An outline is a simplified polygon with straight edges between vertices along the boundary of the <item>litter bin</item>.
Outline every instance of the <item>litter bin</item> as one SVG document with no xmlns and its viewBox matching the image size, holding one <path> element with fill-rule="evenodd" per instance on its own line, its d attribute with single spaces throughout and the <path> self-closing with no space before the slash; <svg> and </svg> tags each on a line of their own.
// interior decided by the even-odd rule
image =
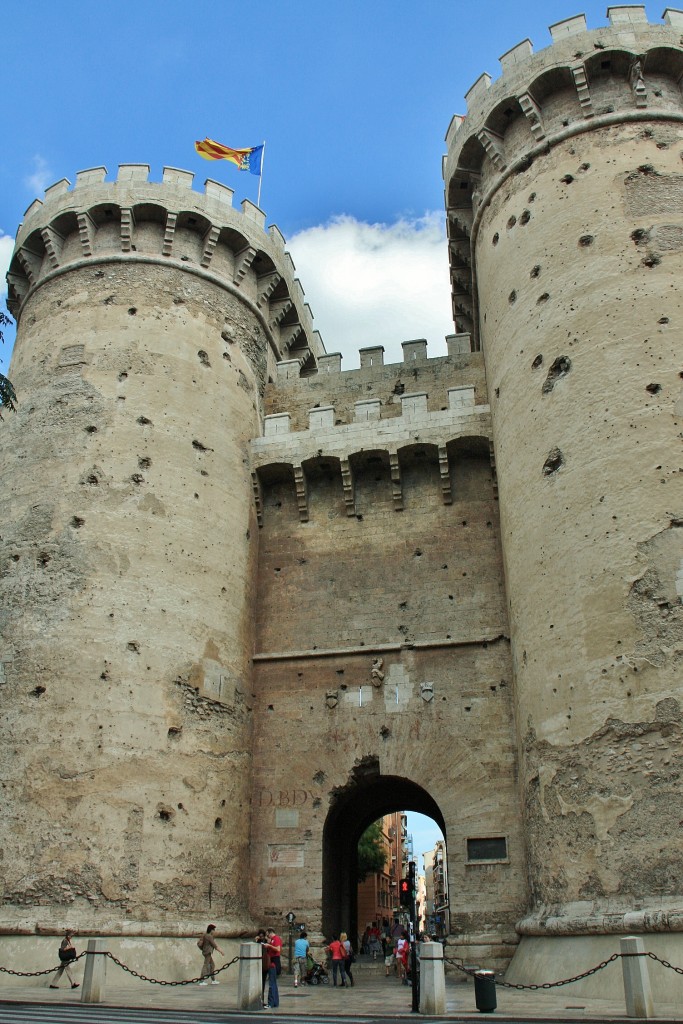
<svg viewBox="0 0 683 1024">
<path fill-rule="evenodd" d="M 497 1005 L 495 982 L 495 975 L 493 971 L 483 970 L 475 971 L 474 978 L 474 984 L 476 1008 L 481 1012 L 491 1012 L 495 1010 Z"/>
</svg>

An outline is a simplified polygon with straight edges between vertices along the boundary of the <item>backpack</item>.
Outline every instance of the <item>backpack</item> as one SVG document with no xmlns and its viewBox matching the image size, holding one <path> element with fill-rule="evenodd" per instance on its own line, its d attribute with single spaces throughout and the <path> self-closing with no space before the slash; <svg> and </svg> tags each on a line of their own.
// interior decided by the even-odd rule
<svg viewBox="0 0 683 1024">
<path fill-rule="evenodd" d="M 60 947 L 58 951 L 59 960 L 64 963 L 67 963 L 75 959 L 77 955 L 75 948 L 72 947 L 68 948 L 64 948 Z"/>
</svg>

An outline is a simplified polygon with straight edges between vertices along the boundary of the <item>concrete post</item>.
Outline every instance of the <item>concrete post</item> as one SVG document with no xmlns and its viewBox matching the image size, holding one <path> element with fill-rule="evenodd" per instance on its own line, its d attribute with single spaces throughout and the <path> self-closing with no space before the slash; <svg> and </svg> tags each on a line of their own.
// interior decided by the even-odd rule
<svg viewBox="0 0 683 1024">
<path fill-rule="evenodd" d="M 622 958 L 622 966 L 627 1016 L 644 1019 L 655 1016 L 646 957 L 642 956 L 629 956 Z M 621 952 L 632 954 L 645 952 L 642 937 L 628 936 L 620 940 Z"/>
<path fill-rule="evenodd" d="M 100 939 L 88 939 L 86 961 L 81 996 L 81 1001 L 85 1003 L 94 1003 L 105 1002 L 105 987 L 107 958 L 101 954 L 104 949 L 104 942 Z"/>
<path fill-rule="evenodd" d="M 428 1015 L 444 1015 L 446 1008 L 445 983 L 443 953 L 443 947 L 441 943 L 426 942 L 420 944 L 420 1013 Z"/>
<path fill-rule="evenodd" d="M 262 961 L 262 949 L 260 944 L 255 942 L 240 943 L 240 956 L 238 982 L 238 1010 L 261 1010 L 263 1003 L 263 987 L 261 967 Z"/>
</svg>

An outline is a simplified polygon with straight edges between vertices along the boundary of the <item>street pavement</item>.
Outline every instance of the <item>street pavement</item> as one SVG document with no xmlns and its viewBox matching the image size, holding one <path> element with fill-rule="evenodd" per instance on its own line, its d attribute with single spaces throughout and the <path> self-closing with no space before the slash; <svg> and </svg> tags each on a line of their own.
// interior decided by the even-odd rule
<svg viewBox="0 0 683 1024">
<path fill-rule="evenodd" d="M 71 990 L 68 986 L 52 991 L 43 984 L 19 984 L 6 975 L 0 976 L 0 1024 L 33 1024 L 44 1020 L 55 1024 L 103 1024 L 107 1022 L 183 1024 L 247 1020 L 251 1023 L 259 1016 L 268 1024 L 287 1023 L 288 1018 L 302 1016 L 311 1024 L 317 1019 L 328 1024 L 339 1018 L 360 1022 L 398 1019 L 411 1016 L 411 989 L 400 984 L 397 978 L 363 970 L 363 964 L 354 965 L 355 987 L 305 986 L 295 989 L 290 976 L 280 976 L 280 1007 L 276 1010 L 262 1010 L 246 1015 L 237 1011 L 237 965 L 220 973 L 221 985 L 160 986 L 140 981 L 125 985 L 117 984 L 118 967 L 108 964 L 105 1004 L 84 1004 L 80 1002 L 81 989 Z M 433 1024 L 491 1018 L 501 1024 L 508 1022 L 596 1022 L 627 1021 L 624 1005 L 605 1000 L 572 998 L 571 986 L 542 991 L 522 991 L 497 987 L 497 1010 L 492 1014 L 476 1011 L 473 982 L 453 981 L 449 976 L 446 983 L 446 1014 L 432 1020 Z M 655 1002 L 656 1020 L 683 1022 L 683 982 L 680 1008 Z"/>
</svg>

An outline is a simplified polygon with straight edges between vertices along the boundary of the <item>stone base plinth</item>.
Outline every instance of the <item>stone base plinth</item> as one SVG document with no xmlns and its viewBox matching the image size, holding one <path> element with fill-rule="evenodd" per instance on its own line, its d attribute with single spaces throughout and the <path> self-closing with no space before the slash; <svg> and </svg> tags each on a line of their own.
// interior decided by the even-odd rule
<svg viewBox="0 0 683 1024">
<path fill-rule="evenodd" d="M 198 978 L 204 960 L 196 944 L 201 933 L 200 929 L 195 936 L 181 938 L 160 936 L 140 937 L 74 936 L 74 944 L 79 954 L 87 948 L 89 939 L 100 938 L 99 948 L 109 951 L 123 963 L 140 974 L 160 980 L 177 981 Z M 16 936 L 0 935 L 0 967 L 23 972 L 39 971 L 58 966 L 57 952 L 62 936 Z M 108 992 L 147 985 L 107 959 L 106 985 Z M 223 938 L 218 932 L 217 941 L 226 956 L 215 955 L 214 960 L 218 970 L 240 953 L 240 940 Z M 49 985 L 54 974 L 44 975 L 41 979 L 19 977 L 0 973 L 0 999 L 4 985 Z M 237 992 L 239 966 L 238 962 L 218 975 L 220 983 L 230 992 Z M 70 968 L 75 980 L 82 985 L 85 967 L 85 956 Z M 58 984 L 64 988 L 69 983 L 63 975 Z"/>
<path fill-rule="evenodd" d="M 541 937 L 537 936 L 523 936 L 505 975 L 505 981 L 517 984 L 544 984 L 580 974 L 606 960 L 614 953 L 620 953 L 620 935 L 606 935 Z M 602 998 L 616 1001 L 625 999 L 621 961 L 617 960 L 590 977 L 574 983 L 565 988 L 568 998 Z M 647 963 L 656 1011 L 658 999 L 663 1003 L 679 1003 L 683 989 L 681 975 L 648 958 Z M 653 953 L 676 967 L 683 967 L 683 933 L 652 933 L 641 935 L 645 951 Z"/>
</svg>

